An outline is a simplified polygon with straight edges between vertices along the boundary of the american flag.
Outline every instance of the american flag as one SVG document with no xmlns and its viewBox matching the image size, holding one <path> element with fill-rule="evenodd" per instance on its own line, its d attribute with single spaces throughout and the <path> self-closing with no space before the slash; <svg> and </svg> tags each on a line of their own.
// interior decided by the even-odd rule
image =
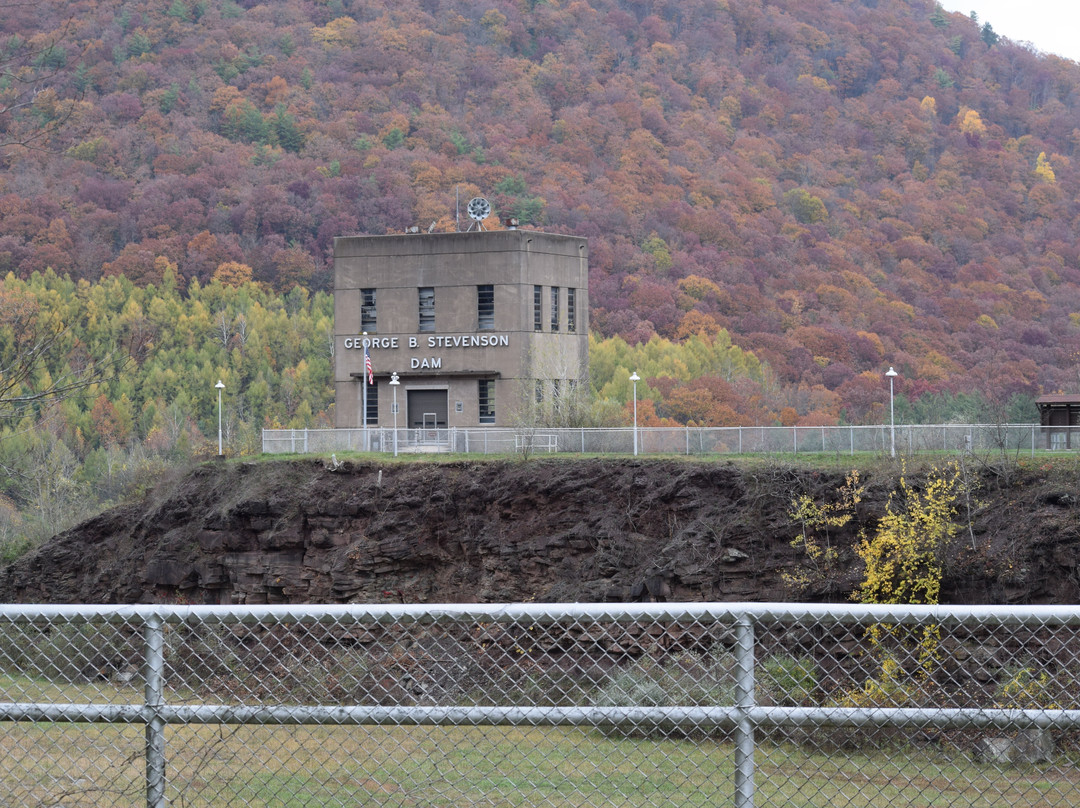
<svg viewBox="0 0 1080 808">
<path fill-rule="evenodd" d="M 368 384 L 374 384 L 373 373 L 373 369 L 369 351 L 367 346 L 365 346 L 365 352 L 364 356 L 365 360 L 365 368 L 368 380 Z"/>
</svg>

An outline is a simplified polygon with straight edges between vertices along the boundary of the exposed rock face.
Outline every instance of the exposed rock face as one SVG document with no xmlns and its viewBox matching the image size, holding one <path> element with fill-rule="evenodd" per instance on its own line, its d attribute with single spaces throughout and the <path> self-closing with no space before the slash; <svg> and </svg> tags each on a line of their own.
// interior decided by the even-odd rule
<svg viewBox="0 0 1080 808">
<path fill-rule="evenodd" d="M 9 602 L 133 603 L 158 601 L 204 603 L 367 602 L 399 599 L 409 602 L 619 601 L 652 599 L 750 601 L 791 599 L 780 573 L 802 559 L 790 543 L 797 530 L 787 513 L 793 495 L 803 491 L 826 498 L 843 484 L 843 472 L 819 472 L 782 466 L 745 469 L 726 462 L 562 459 L 551 460 L 389 464 L 349 462 L 332 467 L 315 460 L 209 463 L 176 480 L 164 481 L 142 502 L 118 508 L 59 536 L 0 573 L 0 599 Z M 954 602 L 1068 602 L 1077 600 L 1078 512 L 1033 480 L 1026 500 L 1014 490 L 983 497 L 973 525 L 975 551 L 959 552 L 943 592 Z M 858 530 L 872 529 L 896 480 L 872 479 L 857 523 L 833 537 L 848 561 Z M 853 563 L 826 591 L 804 593 L 805 599 L 845 598 L 859 575 Z"/>
</svg>

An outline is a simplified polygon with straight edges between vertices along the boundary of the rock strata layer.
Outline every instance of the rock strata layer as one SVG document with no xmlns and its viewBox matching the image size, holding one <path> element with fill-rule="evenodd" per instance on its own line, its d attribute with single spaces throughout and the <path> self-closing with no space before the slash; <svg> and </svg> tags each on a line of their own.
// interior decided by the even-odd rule
<svg viewBox="0 0 1080 808">
<path fill-rule="evenodd" d="M 143 603 L 464 602 L 688 600 L 760 601 L 793 599 L 782 574 L 807 561 L 791 543 L 798 530 L 788 513 L 793 495 L 804 491 L 824 501 L 843 485 L 844 470 L 822 472 L 776 464 L 753 468 L 700 460 L 559 459 L 497 461 L 377 463 L 309 460 L 209 463 L 160 483 L 141 501 L 115 509 L 62 534 L 0 572 L 0 598 L 7 602 Z M 952 602 L 1077 602 L 1080 523 L 1077 510 L 1033 478 L 1018 489 L 994 492 L 984 483 L 971 525 L 957 548 L 942 592 Z M 858 518 L 830 538 L 840 549 L 841 566 L 799 598 L 846 600 L 860 575 L 852 547 L 860 534 L 874 529 L 896 480 L 870 476 Z"/>
</svg>

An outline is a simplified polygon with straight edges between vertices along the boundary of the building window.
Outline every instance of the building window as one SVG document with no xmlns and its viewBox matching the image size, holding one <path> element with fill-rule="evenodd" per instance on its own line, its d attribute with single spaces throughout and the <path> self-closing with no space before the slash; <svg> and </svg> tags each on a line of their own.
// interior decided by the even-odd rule
<svg viewBox="0 0 1080 808">
<path fill-rule="evenodd" d="M 535 379 L 535 400 L 538 405 L 543 403 L 544 397 L 544 381 L 540 379 Z"/>
<path fill-rule="evenodd" d="M 534 331 L 542 331 L 542 287 L 538 285 L 534 287 Z"/>
<path fill-rule="evenodd" d="M 553 286 L 551 289 L 551 331 L 555 332 L 559 331 L 560 325 L 560 308 L 559 303 L 560 291 L 559 287 Z"/>
<path fill-rule="evenodd" d="M 435 292 L 433 287 L 423 287 L 419 289 L 419 326 L 418 330 L 421 332 L 431 332 L 435 331 Z"/>
<path fill-rule="evenodd" d="M 479 381 L 479 424 L 495 424 L 495 383 L 493 379 L 483 379 Z"/>
<path fill-rule="evenodd" d="M 375 333 L 377 329 L 376 298 L 376 289 L 361 289 L 361 332 L 370 333 Z"/>
<path fill-rule="evenodd" d="M 478 330 L 491 330 L 495 328 L 495 321 L 494 310 L 495 306 L 494 297 L 494 286 L 490 285 L 477 285 L 477 304 L 478 326 Z"/>
<path fill-rule="evenodd" d="M 576 333 L 576 289 L 572 288 L 567 288 L 567 331 L 570 333 Z"/>
<path fill-rule="evenodd" d="M 366 401 L 366 422 L 368 426 L 378 424 L 378 384 L 367 384 Z"/>
</svg>

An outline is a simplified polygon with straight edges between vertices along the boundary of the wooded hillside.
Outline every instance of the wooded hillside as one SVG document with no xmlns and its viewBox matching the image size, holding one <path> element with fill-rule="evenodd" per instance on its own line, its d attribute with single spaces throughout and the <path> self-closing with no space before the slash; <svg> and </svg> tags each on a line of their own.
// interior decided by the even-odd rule
<svg viewBox="0 0 1080 808">
<path fill-rule="evenodd" d="M 929 0 L 646 0 L 494 1 L 478 4 L 452 0 L 287 0 L 271 3 L 196 0 L 103 2 L 5 3 L 3 98 L 28 102 L 0 114 L 0 139 L 16 145 L 48 122 L 64 123 L 24 148 L 9 144 L 0 176 L 0 270 L 25 278 L 48 267 L 78 279 L 123 274 L 137 284 L 160 283 L 165 264 L 176 265 L 181 289 L 192 278 L 251 277 L 285 293 L 295 284 L 327 290 L 332 237 L 343 234 L 395 232 L 414 224 L 453 229 L 456 196 L 487 195 L 500 215 L 591 239 L 593 325 L 600 337 L 620 335 L 630 343 L 727 329 L 735 343 L 765 360 L 779 385 L 826 397 L 858 416 L 880 392 L 881 371 L 891 363 L 901 372 L 906 395 L 974 393 L 994 401 L 1076 387 L 1075 356 L 1080 347 L 1080 251 L 1073 238 L 1080 174 L 1072 162 L 1080 137 L 1080 66 L 1000 40 L 989 25 L 943 11 Z"/>
</svg>

